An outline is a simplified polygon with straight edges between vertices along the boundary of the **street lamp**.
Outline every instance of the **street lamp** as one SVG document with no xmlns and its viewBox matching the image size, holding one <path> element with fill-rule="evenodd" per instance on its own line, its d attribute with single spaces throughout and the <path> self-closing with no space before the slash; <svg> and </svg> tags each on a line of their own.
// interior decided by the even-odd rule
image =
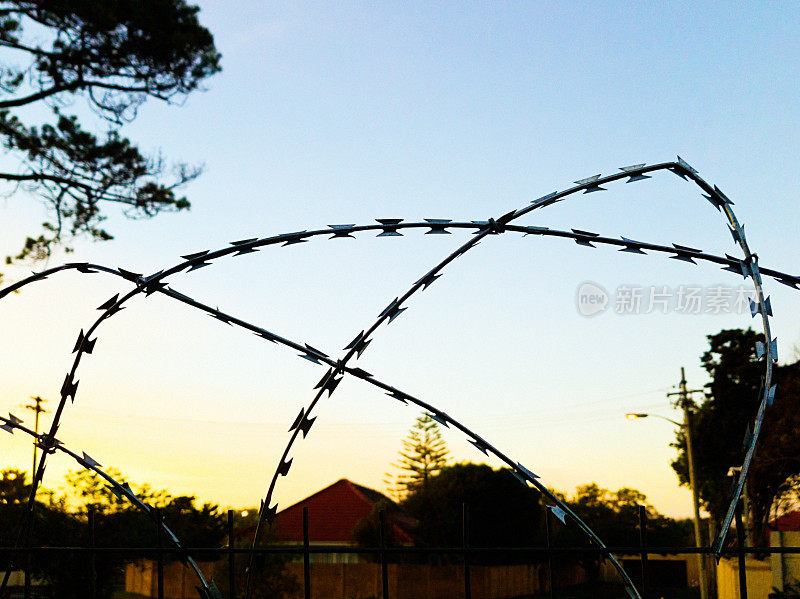
<svg viewBox="0 0 800 599">
<path fill-rule="evenodd" d="M 700 392 L 700 390 L 687 390 L 684 368 L 682 366 L 681 373 L 680 391 L 673 393 L 668 393 L 667 396 L 678 396 L 677 406 L 683 409 L 684 415 L 684 422 L 682 423 L 660 415 L 643 413 L 626 413 L 625 417 L 629 420 L 634 420 L 651 416 L 665 420 L 679 427 L 684 430 L 686 440 L 689 481 L 692 493 L 694 517 L 693 521 L 696 547 L 703 548 L 703 539 L 701 534 L 699 502 L 699 495 L 695 477 L 696 468 L 692 449 L 694 404 L 689 398 L 690 393 Z M 700 582 L 701 599 L 708 599 L 708 593 L 706 565 L 706 559 L 702 553 L 698 553 L 697 557 Z"/>
<path fill-rule="evenodd" d="M 666 417 L 657 414 L 639 413 L 626 413 L 625 416 L 628 420 L 635 420 L 640 418 L 653 417 L 659 418 L 667 421 L 673 424 L 682 428 L 685 428 L 685 424 L 676 421 Z"/>
</svg>

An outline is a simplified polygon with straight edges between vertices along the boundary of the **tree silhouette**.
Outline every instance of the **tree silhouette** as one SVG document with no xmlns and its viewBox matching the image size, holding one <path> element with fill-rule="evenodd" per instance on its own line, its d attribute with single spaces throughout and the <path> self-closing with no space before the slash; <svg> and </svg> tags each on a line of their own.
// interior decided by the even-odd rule
<svg viewBox="0 0 800 599">
<path fill-rule="evenodd" d="M 399 451 L 400 460 L 392 465 L 400 471 L 395 478 L 395 485 L 391 491 L 399 498 L 403 498 L 414 492 L 424 489 L 432 476 L 439 473 L 447 464 L 449 452 L 441 435 L 437 422 L 431 418 L 427 413 L 418 418 L 403 441 L 403 449 Z"/>
<path fill-rule="evenodd" d="M 19 168 L 0 173 L 8 194 L 23 189 L 43 200 L 52 213 L 52 221 L 43 223 L 44 232 L 37 237 L 28 237 L 18 255 L 5 258 L 7 263 L 28 257 L 45 258 L 63 239 L 83 234 L 100 241 L 113 238 L 100 225 L 104 219 L 100 203 L 121 204 L 129 217 L 152 216 L 164 210 L 182 210 L 190 207 L 187 199 L 175 195 L 175 189 L 199 175 L 199 169 L 180 164 L 175 166 L 169 180 L 163 180 L 167 165 L 161 157 L 148 157 L 119 133 L 120 126 L 136 117 L 137 110 L 148 97 L 170 102 L 198 89 L 202 81 L 220 70 L 220 58 L 210 33 L 197 21 L 198 8 L 180 0 L 20 0 L 0 2 L 0 48 L 5 49 L 0 70 L 0 139 L 7 153 Z M 100 137 L 86 130 L 75 116 L 63 114 L 64 107 L 80 96 L 106 124 L 107 132 Z M 51 111 L 53 120 L 38 126 L 26 124 L 10 111 L 35 104 Z"/>
<path fill-rule="evenodd" d="M 752 431 L 754 416 L 761 400 L 760 390 L 764 363 L 756 357 L 755 343 L 764 337 L 751 330 L 731 329 L 708 336 L 710 348 L 702 357 L 702 363 L 713 379 L 706 387 L 706 397 L 697 409 L 694 421 L 693 449 L 697 468 L 696 477 L 700 498 L 706 508 L 717 521 L 723 516 L 728 504 L 732 480 L 727 475 L 730 468 L 740 466 L 745 453 L 745 443 Z M 795 406 L 800 390 L 800 361 L 775 367 L 774 380 L 778 385 L 774 403 L 766 412 L 762 431 L 747 481 L 747 491 L 755 541 L 761 540 L 767 523 L 784 502 L 795 498 L 800 487 L 800 413 Z M 672 465 L 682 484 L 688 484 L 688 473 L 684 433 L 681 429 L 673 446 L 678 448 L 678 456 Z"/>
</svg>

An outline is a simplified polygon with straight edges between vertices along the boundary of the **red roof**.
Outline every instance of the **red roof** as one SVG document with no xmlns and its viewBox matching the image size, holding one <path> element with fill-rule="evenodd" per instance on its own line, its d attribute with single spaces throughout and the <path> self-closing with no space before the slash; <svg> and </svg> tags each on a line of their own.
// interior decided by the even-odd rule
<svg viewBox="0 0 800 599">
<path fill-rule="evenodd" d="M 304 507 L 308 507 L 309 531 L 309 539 L 311 543 L 330 543 L 349 544 L 353 543 L 352 532 L 357 523 L 363 518 L 369 516 L 375 504 L 382 499 L 389 503 L 387 523 L 392 527 L 392 537 L 401 544 L 412 543 L 413 539 L 408 530 L 414 522 L 395 503 L 378 491 L 356 484 L 346 479 L 342 479 L 277 513 L 274 524 L 274 540 L 280 542 L 303 543 L 302 511 Z M 252 536 L 252 526 L 239 532 L 239 535 Z"/>
<path fill-rule="evenodd" d="M 796 511 L 791 511 L 773 520 L 768 523 L 768 529 L 776 531 L 795 531 L 800 530 L 800 512 Z"/>
</svg>

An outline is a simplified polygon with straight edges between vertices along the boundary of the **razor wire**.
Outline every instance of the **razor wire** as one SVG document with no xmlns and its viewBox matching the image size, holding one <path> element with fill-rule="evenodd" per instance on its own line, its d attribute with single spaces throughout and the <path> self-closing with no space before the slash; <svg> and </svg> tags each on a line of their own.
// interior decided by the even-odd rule
<svg viewBox="0 0 800 599">
<path fill-rule="evenodd" d="M 35 445 L 45 453 L 61 452 L 71 457 L 81 466 L 94 472 L 107 482 L 106 488 L 119 499 L 127 499 L 132 505 L 152 518 L 178 550 L 184 549 L 178 538 L 159 515 L 156 510 L 139 499 L 127 482 L 118 482 L 101 468 L 101 464 L 84 451 L 79 454 L 69 449 L 61 441 L 36 432 L 23 424 L 23 420 L 9 413 L 8 417 L 0 416 L 0 429 L 13 435 L 15 429 L 21 431 L 34 438 Z M 192 557 L 185 553 L 181 552 L 181 559 L 193 570 L 199 581 L 206 599 L 219 599 L 221 595 L 213 580 L 207 582 L 200 569 Z"/>
<path fill-rule="evenodd" d="M 647 167 L 643 164 L 622 168 L 620 173 L 604 177 L 598 175 L 577 181 L 575 187 L 543 196 L 524 208 L 510 212 L 495 220 L 458 223 L 444 219 L 430 219 L 417 223 L 404 223 L 402 219 L 377 219 L 378 225 L 330 225 L 329 229 L 295 232 L 262 239 L 256 238 L 232 242 L 229 247 L 213 252 L 207 250 L 183 256 L 185 262 L 147 277 L 120 268 L 115 270 L 86 263 L 72 263 L 40 273 L 4 290 L 0 297 L 28 282 L 39 280 L 56 271 L 71 268 L 84 272 L 102 270 L 116 274 L 136 283 L 136 289 L 119 299 L 119 293 L 99 307 L 105 311 L 84 334 L 81 330 L 75 350 L 77 355 L 61 389 L 61 399 L 48 436 L 54 438 L 67 397 L 74 402 L 77 386 L 75 375 L 83 353 L 90 354 L 96 341 L 90 337 L 103 321 L 122 309 L 122 304 L 140 292 L 149 295 L 155 291 L 169 291 L 162 279 L 184 270 L 188 272 L 207 266 L 215 259 L 228 255 L 238 256 L 257 251 L 260 247 L 280 243 L 284 246 L 305 242 L 308 238 L 320 235 L 329 235 L 333 238 L 352 237 L 355 232 L 380 229 L 379 237 L 402 235 L 398 229 L 429 227 L 428 234 L 447 234 L 449 228 L 477 228 L 476 236 L 417 281 L 402 298 L 398 297 L 383 311 L 374 325 L 360 334 L 345 348 L 348 352 L 329 372 L 317 386 L 320 390 L 308 409 L 302 411 L 292 428 L 293 435 L 281 461 L 259 515 L 259 530 L 267 516 L 276 514 L 269 504 L 274 482 L 282 469 L 288 471 L 285 459 L 298 433 L 302 430 L 304 439 L 314 419 L 309 418 L 310 411 L 327 389 L 331 395 L 345 371 L 351 373 L 345 362 L 355 354 L 359 356 L 371 341 L 368 337 L 382 322 L 394 320 L 405 308 L 400 305 L 417 291 L 426 288 L 440 275 L 439 271 L 456 258 L 475 246 L 485 236 L 508 231 L 573 238 L 579 245 L 594 247 L 593 243 L 623 246 L 620 251 L 639 253 L 650 250 L 672 253 L 674 259 L 693 262 L 695 258 L 726 265 L 722 268 L 753 278 L 759 302 L 751 305 L 752 314 L 761 313 L 765 328 L 765 339 L 770 339 L 767 312 L 771 315 L 771 307 L 761 288 L 760 272 L 776 278 L 780 282 L 797 289 L 800 278 L 776 271 L 759 270 L 756 256 L 750 252 L 744 239 L 744 231 L 733 214 L 730 201 L 717 187 L 713 188 L 699 177 L 696 171 L 679 158 L 677 162 L 663 163 Z M 535 209 L 548 206 L 580 191 L 587 193 L 606 190 L 601 185 L 627 177 L 629 182 L 651 178 L 645 173 L 669 169 L 682 178 L 690 178 L 705 191 L 704 197 L 727 216 L 733 237 L 745 254 L 744 262 L 727 255 L 723 258 L 706 254 L 697 249 L 675 244 L 672 248 L 636 241 L 623 237 L 621 241 L 576 229 L 571 232 L 549 230 L 543 227 L 522 227 L 511 225 L 510 221 Z M 740 493 L 757 439 L 764 411 L 774 398 L 774 386 L 770 386 L 772 371 L 771 364 L 777 357 L 776 341 L 772 340 L 759 350 L 759 358 L 766 353 L 767 363 L 764 397 L 761 403 L 733 504 Z M 316 363 L 329 356 L 306 344 L 296 348 L 303 352 L 300 356 Z M 43 471 L 46 454 L 43 455 L 33 481 L 29 510 Z M 208 309 L 213 316 L 231 325 L 230 319 L 218 310 Z M 727 517 L 718 539 L 720 547 L 731 522 Z M 274 342 L 275 335 L 263 330 L 256 333 Z"/>
</svg>

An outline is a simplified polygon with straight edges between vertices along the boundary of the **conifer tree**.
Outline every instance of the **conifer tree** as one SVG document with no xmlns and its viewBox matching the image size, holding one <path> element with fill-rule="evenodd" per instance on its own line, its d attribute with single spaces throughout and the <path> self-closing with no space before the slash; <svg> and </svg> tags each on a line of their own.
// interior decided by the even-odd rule
<svg viewBox="0 0 800 599">
<path fill-rule="evenodd" d="M 421 490 L 425 488 L 431 476 L 439 473 L 443 467 L 447 465 L 449 453 L 443 440 L 437 422 L 427 414 L 422 414 L 416 421 L 403 441 L 403 449 L 399 451 L 400 460 L 392 465 L 400 471 L 394 478 L 395 483 L 391 491 L 397 498 L 402 499 L 411 493 Z"/>
</svg>

